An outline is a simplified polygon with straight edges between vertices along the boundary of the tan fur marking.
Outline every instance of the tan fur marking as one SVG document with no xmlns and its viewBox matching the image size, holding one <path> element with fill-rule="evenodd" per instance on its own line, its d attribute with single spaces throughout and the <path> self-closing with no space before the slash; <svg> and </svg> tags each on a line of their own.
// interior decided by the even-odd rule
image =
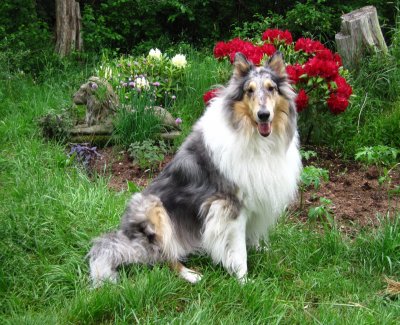
<svg viewBox="0 0 400 325">
<path fill-rule="evenodd" d="M 168 218 L 169 218 L 165 209 L 161 206 L 158 205 L 154 207 L 154 208 L 150 210 L 148 215 L 148 219 L 154 227 L 156 237 L 158 241 L 162 241 L 163 237 L 164 229 L 166 223 L 169 222 Z"/>
<path fill-rule="evenodd" d="M 274 84 L 270 81 L 272 80 L 265 80 L 264 83 L 264 87 L 267 89 L 271 88 L 269 87 L 274 87 Z"/>
<path fill-rule="evenodd" d="M 274 113 L 276 113 L 272 122 L 273 131 L 281 135 L 285 133 L 288 122 L 289 108 L 289 104 L 287 100 L 286 100 L 281 96 L 279 96 L 277 100 L 277 104 L 276 104 Z"/>
<path fill-rule="evenodd" d="M 169 265 L 170 269 L 176 272 L 180 273 L 183 268 L 184 268 L 183 264 L 178 261 L 172 261 L 174 262 L 170 262 Z"/>
<path fill-rule="evenodd" d="M 255 91 L 257 87 L 257 84 L 253 81 L 251 81 L 248 86 L 248 89 L 252 89 L 250 90 Z"/>
<path fill-rule="evenodd" d="M 256 128 L 257 124 L 254 120 L 252 111 L 250 107 L 250 102 L 246 97 L 244 100 L 240 102 L 236 102 L 234 105 L 234 121 L 235 123 L 239 123 L 246 126 L 251 127 L 251 125 L 255 126 Z"/>
</svg>

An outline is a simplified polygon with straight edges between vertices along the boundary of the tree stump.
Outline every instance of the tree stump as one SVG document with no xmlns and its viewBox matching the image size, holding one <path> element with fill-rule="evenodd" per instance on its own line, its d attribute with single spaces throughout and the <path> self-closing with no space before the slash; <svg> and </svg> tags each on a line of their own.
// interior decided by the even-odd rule
<svg viewBox="0 0 400 325">
<path fill-rule="evenodd" d="M 80 6 L 78 2 L 74 0 L 56 0 L 56 45 L 55 50 L 60 56 L 64 56 L 68 54 L 73 50 L 77 51 L 81 51 L 83 48 L 83 42 L 81 34 L 82 27 L 81 20 Z"/>
<path fill-rule="evenodd" d="M 344 67 L 349 68 L 356 66 L 360 61 L 363 55 L 362 54 L 380 51 L 387 54 L 387 47 L 379 23 L 376 8 L 372 6 L 367 6 L 341 16 L 341 31 L 335 35 L 337 49 L 342 58 Z"/>
</svg>

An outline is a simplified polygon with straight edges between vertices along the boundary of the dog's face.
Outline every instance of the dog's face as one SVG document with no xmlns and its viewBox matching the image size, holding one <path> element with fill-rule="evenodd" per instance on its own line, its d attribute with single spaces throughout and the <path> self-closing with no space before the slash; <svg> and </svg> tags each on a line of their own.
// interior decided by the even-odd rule
<svg viewBox="0 0 400 325">
<path fill-rule="evenodd" d="M 233 118 L 234 124 L 249 128 L 257 129 L 259 134 L 263 137 L 267 137 L 273 132 L 279 132 L 285 129 L 289 114 L 289 101 L 282 93 L 282 87 L 288 85 L 286 78 L 285 65 L 281 54 L 277 53 L 271 58 L 267 64 L 261 67 L 256 67 L 245 58 L 240 52 L 235 55 L 234 70 L 231 85 L 235 85 L 234 94 L 232 98 Z"/>
</svg>

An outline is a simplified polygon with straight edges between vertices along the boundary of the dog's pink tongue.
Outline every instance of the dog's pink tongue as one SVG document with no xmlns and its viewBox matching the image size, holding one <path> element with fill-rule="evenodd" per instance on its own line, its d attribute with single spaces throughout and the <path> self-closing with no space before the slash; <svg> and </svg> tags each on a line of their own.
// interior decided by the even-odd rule
<svg viewBox="0 0 400 325">
<path fill-rule="evenodd" d="M 271 131 L 271 123 L 269 122 L 265 123 L 258 123 L 258 129 L 261 136 L 265 137 L 270 135 Z"/>
</svg>

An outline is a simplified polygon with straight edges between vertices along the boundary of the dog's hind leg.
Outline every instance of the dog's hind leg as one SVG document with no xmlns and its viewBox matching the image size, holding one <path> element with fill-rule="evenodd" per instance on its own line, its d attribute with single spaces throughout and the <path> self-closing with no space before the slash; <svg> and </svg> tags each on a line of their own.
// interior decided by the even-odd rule
<svg viewBox="0 0 400 325">
<path fill-rule="evenodd" d="M 181 262 L 177 261 L 178 262 L 170 262 L 169 266 L 172 270 L 176 272 L 184 279 L 191 283 L 196 283 L 200 281 L 202 277 L 202 275 L 195 271 L 191 269 L 185 267 Z"/>
<path fill-rule="evenodd" d="M 104 235 L 94 240 L 94 244 L 89 253 L 88 253 L 90 268 L 90 274 L 94 287 L 100 286 L 103 282 L 108 281 L 115 282 L 117 279 L 117 269 L 121 264 L 140 263 L 146 263 L 148 258 L 148 253 L 143 245 L 139 241 L 131 240 L 121 231 L 116 231 Z"/>
<path fill-rule="evenodd" d="M 230 200 L 216 200 L 211 203 L 207 214 L 203 234 L 203 246 L 210 254 L 214 262 L 221 263 L 228 272 L 235 275 L 241 282 L 245 282 L 247 273 L 247 260 L 246 237 L 246 216 Z"/>
</svg>

